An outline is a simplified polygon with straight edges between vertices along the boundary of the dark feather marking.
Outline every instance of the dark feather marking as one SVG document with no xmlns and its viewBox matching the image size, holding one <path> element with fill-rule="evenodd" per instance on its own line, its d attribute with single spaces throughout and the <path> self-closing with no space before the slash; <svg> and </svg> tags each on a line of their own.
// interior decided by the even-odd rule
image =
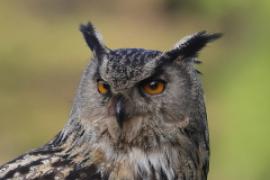
<svg viewBox="0 0 270 180">
<path fill-rule="evenodd" d="M 195 69 L 195 72 L 198 74 L 202 75 L 202 72 L 198 71 L 200 70 Z"/>
<path fill-rule="evenodd" d="M 197 60 L 192 61 L 196 64 L 202 64 L 202 61 L 198 60 Z"/>
<path fill-rule="evenodd" d="M 63 167 L 71 163 L 72 161 L 69 159 L 67 159 L 63 158 L 63 160 L 55 161 L 57 162 L 52 163 L 52 167 Z"/>
<path fill-rule="evenodd" d="M 85 131 L 83 128 L 79 133 L 78 136 L 81 137 L 84 135 Z"/>
<path fill-rule="evenodd" d="M 66 178 L 66 180 L 73 180 L 77 178 L 82 180 L 91 179 L 91 180 L 98 179 L 96 180 L 101 179 L 101 175 L 97 168 L 93 163 L 92 165 L 85 167 L 83 167 L 83 168 L 78 165 Z M 82 175 L 84 174 L 85 176 Z"/>
<path fill-rule="evenodd" d="M 160 172 L 160 176 L 162 180 L 168 180 L 168 178 L 163 169 L 161 167 Z"/>
<path fill-rule="evenodd" d="M 58 133 L 55 138 L 50 144 L 51 144 L 55 146 L 61 145 L 67 140 L 68 136 L 63 137 L 64 135 L 62 132 L 62 131 Z"/>
<path fill-rule="evenodd" d="M 151 162 L 148 160 L 148 162 L 150 166 L 151 170 L 151 174 L 152 178 L 150 179 L 157 179 L 156 175 L 155 170 Z"/>
<path fill-rule="evenodd" d="M 63 138 L 63 133 L 61 132 L 59 132 L 56 136 L 54 140 L 53 140 L 51 144 L 55 145 L 59 145 L 61 142 Z"/>
<path fill-rule="evenodd" d="M 184 173 L 182 177 L 183 180 L 188 180 L 186 174 Z"/>
<path fill-rule="evenodd" d="M 90 158 L 89 157 L 84 159 L 81 161 L 81 164 L 83 164 L 89 160 Z"/>
<path fill-rule="evenodd" d="M 206 161 L 203 166 L 202 168 L 203 172 L 203 176 L 206 180 L 207 179 L 207 175 L 209 170 L 209 163 L 210 162 Z"/>
<path fill-rule="evenodd" d="M 59 152 L 63 151 L 62 150 L 62 148 L 57 147 L 59 148 L 52 147 L 48 145 L 46 146 L 44 146 L 44 147 L 28 153 L 30 155 L 40 155 L 53 154 Z"/>
<path fill-rule="evenodd" d="M 30 167 L 35 166 L 42 164 L 42 161 L 46 159 L 47 158 L 42 158 L 44 159 L 40 159 L 32 162 L 24 166 L 18 166 L 18 167 L 14 169 L 9 171 L 6 175 L 2 177 L 3 180 L 5 179 L 12 178 L 16 172 L 21 172 L 19 173 L 25 174 L 29 171 Z"/>
</svg>

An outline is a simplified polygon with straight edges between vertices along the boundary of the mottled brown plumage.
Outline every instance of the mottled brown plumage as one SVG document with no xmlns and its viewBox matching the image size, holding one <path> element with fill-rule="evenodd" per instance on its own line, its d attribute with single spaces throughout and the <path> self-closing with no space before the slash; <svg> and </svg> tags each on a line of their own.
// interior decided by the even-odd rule
<svg viewBox="0 0 270 180">
<path fill-rule="evenodd" d="M 81 30 L 87 43 L 93 54 L 93 58 L 84 73 L 72 109 L 69 120 L 61 132 L 47 144 L 42 147 L 29 152 L 0 167 L 0 179 L 110 179 L 133 180 L 142 179 L 157 180 L 161 179 L 198 180 L 207 180 L 209 157 L 209 146 L 207 121 L 202 88 L 198 76 L 198 72 L 193 65 L 198 62 L 197 53 L 209 42 L 218 38 L 221 34 L 209 34 L 202 32 L 186 37 L 171 50 L 163 52 L 154 50 L 136 49 L 110 49 L 106 47 L 92 25 L 81 25 Z"/>
</svg>

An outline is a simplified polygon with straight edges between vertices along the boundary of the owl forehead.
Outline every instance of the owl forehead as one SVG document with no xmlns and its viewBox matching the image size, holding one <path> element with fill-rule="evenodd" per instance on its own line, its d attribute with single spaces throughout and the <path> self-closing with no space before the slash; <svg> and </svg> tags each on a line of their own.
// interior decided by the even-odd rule
<svg viewBox="0 0 270 180">
<path fill-rule="evenodd" d="M 103 72 L 100 72 L 108 82 L 115 90 L 122 89 L 126 89 L 131 87 L 136 83 L 141 80 L 145 78 L 146 74 L 149 74 L 149 72 L 145 72 L 144 67 L 149 61 L 154 61 L 156 56 L 160 55 L 162 53 L 159 51 L 140 49 L 118 49 L 112 51 L 108 53 L 102 69 Z"/>
</svg>

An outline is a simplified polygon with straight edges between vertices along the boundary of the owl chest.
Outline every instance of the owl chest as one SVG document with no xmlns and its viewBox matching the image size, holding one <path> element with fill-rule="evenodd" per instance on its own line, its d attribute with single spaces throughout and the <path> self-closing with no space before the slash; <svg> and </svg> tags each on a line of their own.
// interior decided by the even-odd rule
<svg viewBox="0 0 270 180">
<path fill-rule="evenodd" d="M 169 152 L 159 151 L 148 153 L 144 152 L 139 149 L 133 149 L 128 153 L 118 153 L 118 154 L 108 158 L 105 162 L 100 163 L 100 171 L 106 176 L 110 179 L 131 179 L 129 180 L 135 179 L 169 179 L 167 180 L 174 179 L 183 179 L 180 177 L 188 177 L 192 180 L 196 175 L 196 170 L 193 162 L 192 162 L 187 159 L 181 159 L 178 152 L 175 150 L 170 150 Z"/>
</svg>

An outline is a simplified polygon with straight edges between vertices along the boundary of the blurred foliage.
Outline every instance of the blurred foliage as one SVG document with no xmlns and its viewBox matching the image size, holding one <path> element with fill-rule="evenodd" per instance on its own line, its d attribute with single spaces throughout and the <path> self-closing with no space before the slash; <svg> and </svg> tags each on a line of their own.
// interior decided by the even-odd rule
<svg viewBox="0 0 270 180">
<path fill-rule="evenodd" d="M 91 20 L 102 33 L 109 47 L 115 48 L 122 47 L 141 47 L 164 50 L 168 49 L 184 35 L 205 29 L 211 32 L 224 32 L 224 38 L 212 44 L 202 52 L 200 57 L 205 63 L 199 67 L 203 73 L 203 80 L 206 94 L 211 143 L 211 159 L 209 179 L 230 180 L 244 179 L 249 180 L 264 180 L 270 178 L 270 173 L 268 169 L 270 162 L 270 143 L 268 142 L 270 122 L 268 113 L 270 105 L 270 85 L 269 80 L 270 72 L 269 29 L 270 1 L 234 0 L 221 1 L 209 0 L 202 1 L 196 0 L 147 0 L 128 1 L 120 0 L 111 1 L 99 0 L 80 0 L 76 1 L 68 0 L 30 0 L 26 1 L 12 0 L 1 0 L 0 5 L 0 21 L 1 25 L 0 34 L 0 126 L 0 164 L 30 149 L 38 146 L 46 142 L 60 130 L 68 117 L 68 113 L 83 69 L 88 62 L 90 54 L 78 30 L 79 23 Z"/>
</svg>

